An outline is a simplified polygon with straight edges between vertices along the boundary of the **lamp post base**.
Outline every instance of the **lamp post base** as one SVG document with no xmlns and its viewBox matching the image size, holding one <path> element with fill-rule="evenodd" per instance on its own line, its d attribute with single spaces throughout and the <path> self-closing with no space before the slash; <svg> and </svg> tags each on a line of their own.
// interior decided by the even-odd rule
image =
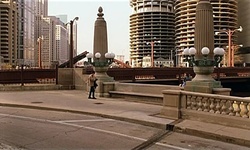
<svg viewBox="0 0 250 150">
<path fill-rule="evenodd" d="M 191 81 L 189 81 L 187 82 L 185 87 L 184 88 L 185 91 L 199 92 L 202 93 L 213 93 L 213 89 L 216 88 L 222 88 L 221 82 L 219 81 L 214 80 L 211 75 L 213 73 L 214 69 L 214 67 L 212 66 L 194 66 L 193 69 L 196 74 L 195 78 Z"/>
<path fill-rule="evenodd" d="M 213 67 L 204 66 L 202 67 L 194 66 L 193 69 L 196 74 L 196 75 L 192 81 L 215 81 L 212 77 L 211 75 L 214 71 L 214 67 L 212 66 Z"/>
<path fill-rule="evenodd" d="M 95 91 L 96 96 L 99 97 L 107 97 L 110 95 L 106 92 L 109 90 L 104 89 L 107 87 L 102 83 L 107 82 L 114 82 L 114 81 L 113 77 L 109 77 L 106 72 L 107 72 L 108 68 L 109 67 L 94 67 L 94 69 L 96 73 L 96 78 L 98 79 L 97 82 L 98 85 Z"/>
<path fill-rule="evenodd" d="M 216 88 L 222 88 L 221 82 L 219 81 L 212 80 L 208 81 L 189 81 L 187 82 L 185 87 L 184 88 L 185 91 L 197 92 L 202 93 L 208 93 L 212 94 L 213 93 L 213 89 Z"/>
</svg>

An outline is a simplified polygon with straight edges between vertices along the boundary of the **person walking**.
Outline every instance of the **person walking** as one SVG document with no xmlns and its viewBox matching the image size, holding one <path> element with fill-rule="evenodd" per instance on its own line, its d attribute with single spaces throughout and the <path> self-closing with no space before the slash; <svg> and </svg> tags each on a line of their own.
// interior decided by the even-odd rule
<svg viewBox="0 0 250 150">
<path fill-rule="evenodd" d="M 96 99 L 95 94 L 95 90 L 97 86 L 97 82 L 96 84 L 97 79 L 95 75 L 95 72 L 93 72 L 89 75 L 88 79 L 88 83 L 90 87 L 89 95 L 88 98 L 91 99 Z"/>
</svg>

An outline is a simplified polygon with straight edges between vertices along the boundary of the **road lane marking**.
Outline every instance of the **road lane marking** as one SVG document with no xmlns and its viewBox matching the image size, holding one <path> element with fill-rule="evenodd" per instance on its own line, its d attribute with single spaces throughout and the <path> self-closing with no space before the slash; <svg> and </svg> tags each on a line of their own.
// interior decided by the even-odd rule
<svg viewBox="0 0 250 150">
<path fill-rule="evenodd" d="M 115 135 L 132 139 L 142 141 L 147 141 L 147 139 L 140 138 L 138 137 L 130 136 L 128 135 L 115 132 L 101 129 L 90 127 L 79 125 L 65 122 L 51 121 L 53 120 L 43 119 L 37 119 L 37 118 L 21 116 L 8 114 L 4 114 L 0 113 L 0 116 L 4 116 L 2 118 L 12 117 L 13 118 L 23 119 L 35 121 L 42 122 L 48 122 L 54 124 L 58 124 L 63 125 L 70 126 L 78 128 L 91 130 L 99 132 L 111 134 Z M 180 147 L 167 144 L 165 144 L 157 142 L 157 143 L 154 144 L 164 147 L 173 148 L 179 150 L 188 150 L 190 149 L 182 148 Z"/>
<path fill-rule="evenodd" d="M 1 118 L 0 119 L 8 117 L 17 118 L 21 119 L 32 120 L 42 122 L 52 122 L 53 124 L 53 121 L 45 119 L 39 119 L 31 117 L 20 116 L 9 114 L 4 114 L 0 113 L 0 116 L 4 116 Z"/>
</svg>

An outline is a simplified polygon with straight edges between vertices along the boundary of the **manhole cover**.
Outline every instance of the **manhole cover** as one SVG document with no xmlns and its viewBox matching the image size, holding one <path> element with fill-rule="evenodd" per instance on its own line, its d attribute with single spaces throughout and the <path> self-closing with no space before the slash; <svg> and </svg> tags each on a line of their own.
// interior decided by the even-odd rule
<svg viewBox="0 0 250 150">
<path fill-rule="evenodd" d="M 99 105 L 104 103 L 93 103 Z"/>
<path fill-rule="evenodd" d="M 37 104 L 44 103 L 42 102 L 32 102 L 30 103 Z"/>
</svg>

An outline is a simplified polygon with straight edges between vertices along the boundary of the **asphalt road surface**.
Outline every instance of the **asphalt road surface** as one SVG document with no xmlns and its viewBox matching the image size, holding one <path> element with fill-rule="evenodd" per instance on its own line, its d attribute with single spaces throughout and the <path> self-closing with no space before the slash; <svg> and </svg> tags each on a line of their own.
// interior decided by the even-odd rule
<svg viewBox="0 0 250 150">
<path fill-rule="evenodd" d="M 76 149 L 99 150 L 137 150 L 141 149 L 162 150 L 186 150 L 188 149 L 207 150 L 211 149 L 216 150 L 228 150 L 232 149 L 249 150 L 249 148 L 222 142 L 211 140 L 165 131 L 159 129 L 116 120 L 80 114 L 76 114 L 65 112 L 60 112 L 40 110 L 26 109 L 16 108 L 0 107 L 0 149 L 6 149 L 10 150 L 15 149 L 19 150 L 34 149 L 42 149 L 63 150 L 67 149 L 72 150 Z"/>
</svg>

